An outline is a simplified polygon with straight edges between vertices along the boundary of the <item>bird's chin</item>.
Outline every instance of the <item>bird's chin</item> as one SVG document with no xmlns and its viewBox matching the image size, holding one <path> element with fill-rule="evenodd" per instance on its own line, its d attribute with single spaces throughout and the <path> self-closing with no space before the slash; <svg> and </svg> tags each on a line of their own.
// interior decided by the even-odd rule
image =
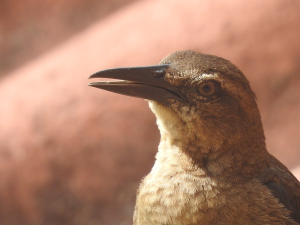
<svg viewBox="0 0 300 225">
<path fill-rule="evenodd" d="M 177 120 L 181 120 L 178 115 L 171 106 L 167 106 L 158 102 L 150 100 L 147 100 L 149 104 L 149 106 L 152 112 L 156 115 L 157 119 L 163 121 L 170 122 L 170 120 L 174 122 L 174 120 L 179 121 Z"/>
<path fill-rule="evenodd" d="M 149 106 L 151 110 L 155 115 L 163 113 L 164 114 L 172 112 L 173 110 L 171 109 L 167 106 L 163 104 L 156 101 L 150 100 L 145 100 L 148 101 Z"/>
</svg>

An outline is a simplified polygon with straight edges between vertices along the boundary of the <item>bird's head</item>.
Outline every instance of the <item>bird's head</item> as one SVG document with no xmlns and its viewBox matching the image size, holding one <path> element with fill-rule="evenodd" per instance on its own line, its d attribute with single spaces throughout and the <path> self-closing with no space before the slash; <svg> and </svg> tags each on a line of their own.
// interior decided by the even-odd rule
<svg viewBox="0 0 300 225">
<path fill-rule="evenodd" d="M 147 99 L 152 110 L 157 115 L 157 122 L 163 139 L 168 139 L 172 144 L 176 145 L 180 143 L 196 143 L 195 148 L 202 147 L 203 151 L 210 151 L 213 149 L 218 149 L 223 145 L 229 145 L 234 144 L 242 138 L 250 134 L 253 130 L 264 139 L 260 116 L 257 107 L 254 94 L 250 87 L 249 82 L 238 68 L 228 61 L 219 57 L 198 53 L 191 51 L 178 51 L 164 58 L 159 65 L 146 67 L 119 68 L 106 70 L 98 72 L 90 76 L 90 78 L 107 78 L 122 79 L 122 81 L 95 82 L 88 84 L 91 86 L 126 95 Z"/>
</svg>

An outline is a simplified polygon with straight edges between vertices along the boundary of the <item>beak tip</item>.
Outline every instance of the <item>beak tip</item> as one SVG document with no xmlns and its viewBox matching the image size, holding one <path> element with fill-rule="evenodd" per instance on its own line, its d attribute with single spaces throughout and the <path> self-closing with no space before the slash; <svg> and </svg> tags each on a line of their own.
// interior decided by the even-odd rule
<svg viewBox="0 0 300 225">
<path fill-rule="evenodd" d="M 92 74 L 88 77 L 88 79 L 97 78 L 101 77 L 101 73 L 102 75 L 105 70 L 101 70 L 103 71 L 99 71 Z"/>
<path fill-rule="evenodd" d="M 94 78 L 95 74 L 93 74 L 89 76 L 88 76 L 87 80 L 88 79 Z"/>
<path fill-rule="evenodd" d="M 87 86 L 94 87 L 95 87 L 95 85 L 92 81 L 92 83 L 88 83 Z"/>
</svg>

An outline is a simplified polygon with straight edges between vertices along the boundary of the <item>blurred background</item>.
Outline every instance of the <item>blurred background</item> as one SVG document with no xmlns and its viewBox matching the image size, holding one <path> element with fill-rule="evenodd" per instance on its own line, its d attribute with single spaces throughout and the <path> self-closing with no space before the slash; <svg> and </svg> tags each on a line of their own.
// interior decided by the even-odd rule
<svg viewBox="0 0 300 225">
<path fill-rule="evenodd" d="M 159 141 L 159 135 L 154 118 L 145 101 L 119 95 L 88 87 L 87 77 L 96 71 L 112 67 L 149 65 L 158 63 L 163 57 L 175 51 L 189 49 L 209 54 L 214 54 L 230 60 L 244 72 L 257 96 L 266 135 L 268 150 L 287 166 L 300 179 L 300 173 L 300 43 L 300 2 L 296 0 L 256 0 L 250 1 L 192 0 L 188 1 L 170 0 L 91 0 L 87 1 L 79 0 L 68 1 L 48 0 L 44 1 L 30 0 L 16 1 L 0 0 L 0 224 L 7 225 L 72 225 L 126 225 L 131 224 L 136 190 L 142 177 L 148 173 L 152 166 Z"/>
</svg>

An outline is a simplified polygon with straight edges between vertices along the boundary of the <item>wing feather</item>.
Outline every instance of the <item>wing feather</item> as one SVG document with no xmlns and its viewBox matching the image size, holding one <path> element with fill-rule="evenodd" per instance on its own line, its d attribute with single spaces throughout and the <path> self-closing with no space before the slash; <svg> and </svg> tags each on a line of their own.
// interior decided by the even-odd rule
<svg viewBox="0 0 300 225">
<path fill-rule="evenodd" d="M 273 158 L 271 166 L 262 172 L 258 178 L 264 185 L 268 187 L 271 192 L 279 201 L 282 204 L 290 211 L 290 217 L 296 222 L 300 224 L 300 183 L 297 179 L 284 165 L 280 163 L 277 159 Z"/>
</svg>

